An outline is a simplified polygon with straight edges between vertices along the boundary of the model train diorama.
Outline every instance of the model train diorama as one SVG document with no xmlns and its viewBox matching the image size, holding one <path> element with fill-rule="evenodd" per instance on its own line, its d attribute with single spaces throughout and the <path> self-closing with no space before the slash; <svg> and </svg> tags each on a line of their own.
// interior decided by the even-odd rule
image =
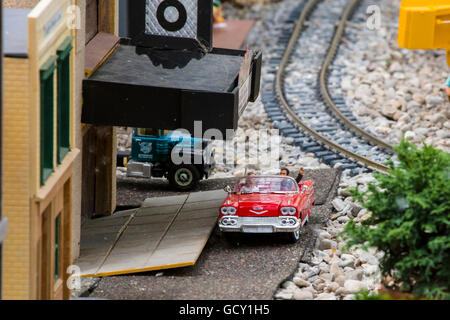
<svg viewBox="0 0 450 320">
<path fill-rule="evenodd" d="M 228 186 L 224 189 L 228 194 L 220 208 L 218 224 L 220 230 L 228 237 L 232 233 L 285 233 L 289 241 L 294 243 L 299 240 L 301 228 L 308 222 L 315 200 L 314 187 L 314 180 L 309 180 L 298 182 L 290 176 L 260 176 L 251 175 L 243 177 L 238 177 L 233 186 Z M 131 152 L 118 152 L 117 166 L 127 167 L 127 177 L 139 178 L 166 177 L 175 189 L 181 191 L 194 190 L 201 178 L 207 179 L 209 174 L 215 165 L 214 154 L 210 141 L 194 138 L 189 135 L 174 131 L 144 128 L 133 129 Z M 179 163 L 175 163 L 174 158 L 184 160 Z"/>
</svg>

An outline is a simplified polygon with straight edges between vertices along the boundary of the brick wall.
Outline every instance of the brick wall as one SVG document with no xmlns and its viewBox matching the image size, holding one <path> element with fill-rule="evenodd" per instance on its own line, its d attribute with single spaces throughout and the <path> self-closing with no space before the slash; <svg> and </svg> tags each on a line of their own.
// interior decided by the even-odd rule
<svg viewBox="0 0 450 320">
<path fill-rule="evenodd" d="M 29 193 L 30 183 L 29 170 L 30 166 L 29 125 L 29 97 L 28 60 L 17 58 L 4 58 L 4 76 L 3 145 L 3 193 L 2 214 L 9 219 L 8 228 L 8 233 L 5 239 L 3 249 L 3 272 L 2 287 L 3 299 L 27 299 L 31 296 L 30 287 L 30 214 L 30 197 Z"/>
</svg>

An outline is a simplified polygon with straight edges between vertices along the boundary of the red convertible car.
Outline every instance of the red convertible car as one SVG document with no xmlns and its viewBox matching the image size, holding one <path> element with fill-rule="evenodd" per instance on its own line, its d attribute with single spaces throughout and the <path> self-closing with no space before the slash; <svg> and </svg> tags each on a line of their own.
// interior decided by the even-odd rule
<svg viewBox="0 0 450 320">
<path fill-rule="evenodd" d="M 289 239 L 293 242 L 298 241 L 300 234 L 300 228 L 308 221 L 315 198 L 314 193 L 313 180 L 305 181 L 297 184 L 294 178 L 286 176 L 253 176 L 239 178 L 233 187 L 226 186 L 225 190 L 229 193 L 227 197 L 221 206 L 218 224 L 219 229 L 223 232 L 264 233 L 274 233 L 281 232 L 288 233 Z"/>
</svg>

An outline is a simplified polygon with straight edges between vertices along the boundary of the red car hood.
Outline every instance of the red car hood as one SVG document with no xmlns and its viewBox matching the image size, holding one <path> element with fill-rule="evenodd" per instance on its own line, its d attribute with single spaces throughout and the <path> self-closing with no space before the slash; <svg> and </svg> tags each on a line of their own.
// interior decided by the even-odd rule
<svg viewBox="0 0 450 320">
<path fill-rule="evenodd" d="M 272 216 L 279 216 L 279 209 L 281 204 L 287 205 L 288 201 L 294 196 L 289 194 L 246 194 L 238 196 L 238 205 L 237 216 L 259 216 L 263 217 Z"/>
</svg>

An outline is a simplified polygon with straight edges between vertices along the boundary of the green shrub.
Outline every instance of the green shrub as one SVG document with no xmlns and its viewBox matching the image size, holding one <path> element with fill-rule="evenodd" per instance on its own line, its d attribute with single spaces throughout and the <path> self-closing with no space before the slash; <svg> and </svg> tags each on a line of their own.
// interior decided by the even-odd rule
<svg viewBox="0 0 450 320">
<path fill-rule="evenodd" d="M 364 248 L 374 247 L 385 253 L 380 262 L 380 269 L 383 276 L 391 275 L 401 285 L 401 289 L 417 296 L 424 296 L 435 299 L 450 299 L 450 176 L 450 154 L 425 144 L 421 150 L 412 144 L 404 140 L 395 148 L 400 164 L 394 165 L 391 160 L 387 163 L 391 169 L 389 174 L 375 173 L 376 183 L 370 183 L 366 192 L 360 192 L 355 188 L 351 190 L 352 196 L 372 212 L 372 216 L 358 227 L 353 220 L 348 223 L 341 235 L 347 241 L 346 249 L 354 245 Z"/>
</svg>

